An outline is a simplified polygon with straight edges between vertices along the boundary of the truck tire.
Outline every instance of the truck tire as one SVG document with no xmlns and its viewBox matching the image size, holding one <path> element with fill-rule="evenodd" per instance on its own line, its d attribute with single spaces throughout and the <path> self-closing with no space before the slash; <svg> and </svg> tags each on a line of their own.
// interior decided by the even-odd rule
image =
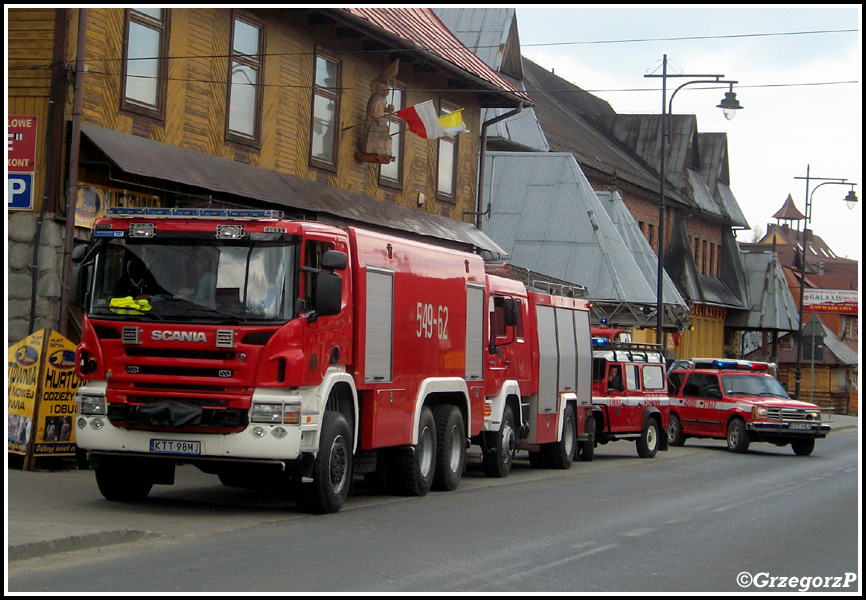
<svg viewBox="0 0 866 600">
<path fill-rule="evenodd" d="M 96 482 L 100 492 L 107 500 L 121 502 L 134 502 L 144 500 L 153 487 L 153 480 L 148 472 L 138 467 L 135 462 L 116 457 L 100 457 L 95 470 Z"/>
<path fill-rule="evenodd" d="M 437 442 L 436 464 L 432 489 L 439 491 L 452 491 L 458 487 L 465 466 L 466 446 L 466 438 L 464 422 L 461 412 L 457 407 L 449 405 L 440 405 L 432 409 L 436 426 Z"/>
<path fill-rule="evenodd" d="M 737 453 L 747 453 L 750 443 L 750 437 L 743 420 L 739 418 L 735 418 L 729 423 L 727 433 L 727 446 L 730 451 Z"/>
<path fill-rule="evenodd" d="M 558 442 L 543 446 L 543 451 L 546 456 L 546 463 L 550 468 L 566 470 L 571 467 L 577 442 L 576 423 L 574 409 L 570 404 L 566 407 L 563 419 L 562 439 Z"/>
<path fill-rule="evenodd" d="M 636 446 L 637 452 L 640 458 L 652 458 L 656 455 L 659 445 L 660 437 L 659 425 L 655 418 L 651 417 L 646 420 L 645 425 L 639 437 L 636 441 Z"/>
<path fill-rule="evenodd" d="M 591 462 L 594 458 L 595 441 L 596 431 L 595 418 L 591 416 L 586 419 L 585 427 L 588 437 L 586 441 L 579 443 L 579 451 L 578 449 L 579 460 L 583 462 Z"/>
<path fill-rule="evenodd" d="M 424 407 L 420 415 L 417 446 L 400 452 L 395 458 L 395 487 L 398 494 L 416 496 L 425 496 L 430 490 L 433 482 L 437 452 L 436 447 L 437 441 L 435 420 L 429 407 Z"/>
<path fill-rule="evenodd" d="M 490 434 L 491 440 L 488 446 L 483 448 L 482 465 L 486 477 L 502 478 L 507 477 L 510 472 L 513 462 L 513 457 L 516 450 L 517 434 L 514 424 L 513 412 L 510 406 L 506 405 L 499 431 L 494 433 Z"/>
<path fill-rule="evenodd" d="M 796 440 L 791 443 L 792 448 L 795 454 L 799 456 L 808 456 L 813 452 L 815 444 L 815 439 L 804 439 L 802 440 Z"/>
<path fill-rule="evenodd" d="M 667 431 L 668 443 L 672 446 L 680 447 L 684 445 L 686 437 L 683 433 L 682 426 L 678 415 L 671 413 L 669 425 Z"/>
<path fill-rule="evenodd" d="M 317 514 L 335 513 L 340 510 L 349 493 L 352 475 L 352 450 L 351 431 L 343 414 L 335 411 L 325 411 L 323 421 L 318 452 L 313 465 L 313 483 L 302 483 L 298 501 L 303 510 Z"/>
</svg>

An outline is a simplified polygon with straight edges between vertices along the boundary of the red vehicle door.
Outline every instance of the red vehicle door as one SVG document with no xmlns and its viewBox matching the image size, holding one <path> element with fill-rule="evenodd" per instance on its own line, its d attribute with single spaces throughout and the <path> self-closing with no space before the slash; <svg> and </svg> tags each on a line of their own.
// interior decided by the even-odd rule
<svg viewBox="0 0 866 600">
<path fill-rule="evenodd" d="M 712 374 L 702 373 L 690 373 L 687 378 L 683 387 L 681 395 L 676 404 L 683 430 L 686 435 L 708 435 L 715 434 L 718 429 L 718 415 L 714 414 L 715 402 L 709 404 L 705 395 L 714 382 L 718 387 L 718 378 Z"/>
</svg>

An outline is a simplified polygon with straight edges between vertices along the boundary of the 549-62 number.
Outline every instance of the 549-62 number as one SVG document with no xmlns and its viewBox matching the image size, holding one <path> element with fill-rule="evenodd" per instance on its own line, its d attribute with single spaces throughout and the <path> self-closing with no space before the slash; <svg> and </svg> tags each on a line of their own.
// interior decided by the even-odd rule
<svg viewBox="0 0 866 600">
<path fill-rule="evenodd" d="M 416 317 L 418 324 L 417 337 L 431 338 L 435 335 L 440 340 L 448 340 L 447 329 L 449 310 L 447 306 L 439 306 L 435 308 L 432 304 L 426 304 L 418 301 L 416 308 Z"/>
</svg>

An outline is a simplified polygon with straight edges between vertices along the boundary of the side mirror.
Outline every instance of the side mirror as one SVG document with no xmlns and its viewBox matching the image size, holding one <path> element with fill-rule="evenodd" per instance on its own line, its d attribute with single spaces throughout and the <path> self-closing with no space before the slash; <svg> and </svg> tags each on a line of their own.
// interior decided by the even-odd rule
<svg viewBox="0 0 866 600">
<path fill-rule="evenodd" d="M 315 305 L 315 312 L 317 316 L 325 316 L 338 315 L 341 309 L 342 291 L 342 277 L 338 274 L 328 271 L 322 271 L 316 276 Z M 338 253 L 342 255 L 345 262 L 345 254 Z"/>
<path fill-rule="evenodd" d="M 514 326 L 518 324 L 517 303 L 513 298 L 505 298 L 503 304 L 505 324 L 507 326 Z"/>
<path fill-rule="evenodd" d="M 323 256 L 321 266 L 323 269 L 332 271 L 337 270 L 342 270 L 346 268 L 348 263 L 347 255 L 342 252 L 334 250 L 327 250 Z"/>
<path fill-rule="evenodd" d="M 82 262 L 87 253 L 88 247 L 84 245 L 80 245 L 73 248 L 72 255 L 72 264 L 70 276 L 70 294 L 69 299 L 71 304 L 82 309 L 85 303 L 91 269 L 89 265 Z"/>
</svg>

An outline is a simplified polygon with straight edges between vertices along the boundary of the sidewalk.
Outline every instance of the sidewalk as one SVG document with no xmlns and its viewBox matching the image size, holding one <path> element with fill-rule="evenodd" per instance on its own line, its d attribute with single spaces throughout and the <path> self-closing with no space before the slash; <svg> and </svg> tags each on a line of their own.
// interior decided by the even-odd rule
<svg viewBox="0 0 866 600">
<path fill-rule="evenodd" d="M 93 472 L 85 470 L 25 471 L 7 468 L 7 562 L 64 552 L 105 546 L 164 536 L 173 537 L 197 532 L 202 525 L 193 519 L 179 519 L 157 501 L 144 504 L 107 503 L 98 491 Z M 205 474 L 191 466 L 184 466 L 173 487 L 156 486 L 151 496 L 156 501 L 161 491 L 175 498 L 180 495 L 192 502 L 207 503 L 207 516 L 220 515 L 220 526 L 230 528 L 249 522 L 249 514 L 237 508 L 246 503 L 255 492 L 223 487 L 214 476 Z M 288 518 L 282 497 L 263 497 L 259 494 L 255 496 L 256 518 L 283 520 Z M 831 433 L 858 428 L 858 416 L 837 415 L 833 417 Z M 208 520 L 206 527 L 211 528 L 213 523 Z M 820 452 L 820 439 L 815 452 Z"/>
</svg>

